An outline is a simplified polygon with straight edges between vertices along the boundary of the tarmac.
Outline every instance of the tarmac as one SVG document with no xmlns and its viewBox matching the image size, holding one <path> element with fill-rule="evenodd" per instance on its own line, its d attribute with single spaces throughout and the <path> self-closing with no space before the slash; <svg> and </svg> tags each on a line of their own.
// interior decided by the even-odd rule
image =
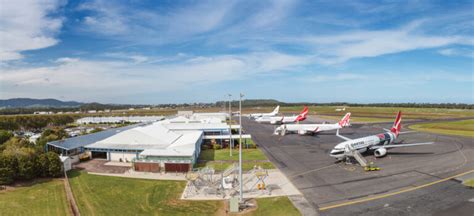
<svg viewBox="0 0 474 216">
<path fill-rule="evenodd" d="M 434 146 L 430 145 L 389 149 L 386 157 L 376 158 L 371 154 L 364 154 L 366 159 L 375 163 L 382 170 L 373 172 L 366 172 L 359 165 L 348 165 L 344 163 L 337 163 L 328 155 L 330 150 L 337 144 L 345 140 L 335 136 L 335 131 L 324 132 L 313 136 L 302 136 L 295 134 L 289 134 L 283 137 L 272 135 L 275 125 L 260 124 L 247 118 L 242 118 L 244 131 L 252 135 L 253 139 L 264 152 L 272 163 L 287 177 L 304 196 L 296 205 L 304 215 L 435 215 L 444 215 L 453 211 L 458 215 L 473 215 L 474 209 L 473 202 L 469 201 L 474 198 L 474 190 L 465 188 L 458 179 L 463 177 L 456 175 L 474 170 L 474 141 L 470 138 L 423 133 L 419 132 L 403 134 L 398 138 L 397 142 L 409 143 L 428 142 L 435 142 Z M 340 131 L 341 135 L 351 138 L 357 138 L 384 132 L 382 128 L 390 128 L 392 123 L 377 123 L 373 124 L 355 124 Z M 333 122 L 333 120 L 325 120 L 320 118 L 310 117 L 306 123 L 326 121 Z M 314 212 L 308 211 L 307 206 L 312 208 Z M 306 210 L 297 206 L 305 206 Z"/>
</svg>

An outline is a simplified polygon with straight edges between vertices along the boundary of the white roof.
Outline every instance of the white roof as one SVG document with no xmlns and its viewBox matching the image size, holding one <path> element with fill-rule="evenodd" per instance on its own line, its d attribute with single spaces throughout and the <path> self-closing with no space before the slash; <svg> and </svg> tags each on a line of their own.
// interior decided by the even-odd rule
<svg viewBox="0 0 474 216">
<path fill-rule="evenodd" d="M 185 133 L 174 132 L 165 127 L 159 122 L 129 129 L 109 137 L 86 146 L 88 148 L 124 149 L 144 150 L 141 155 L 173 156 L 191 156 L 195 153 L 196 144 L 203 133 L 202 131 L 189 131 Z"/>
<path fill-rule="evenodd" d="M 154 123 L 156 124 L 152 124 L 129 129 L 107 138 L 99 141 L 87 146 L 89 148 L 118 148 L 133 149 L 156 148 L 162 148 L 170 145 L 181 136 L 181 134 L 175 133 L 164 127 L 160 124 Z"/>
<path fill-rule="evenodd" d="M 128 122 L 153 122 L 158 121 L 164 119 L 164 117 L 162 116 L 108 116 L 104 117 L 85 117 L 77 120 L 76 122 L 81 124 L 86 123 L 117 123 L 125 121 Z"/>
<path fill-rule="evenodd" d="M 228 139 L 229 137 L 229 135 L 206 135 L 202 137 L 205 139 Z M 251 135 L 249 134 L 242 134 L 242 138 L 245 139 L 250 139 L 251 137 Z M 240 137 L 240 135 L 238 134 L 232 134 L 232 139 L 239 139 Z"/>
<path fill-rule="evenodd" d="M 181 123 L 165 123 L 164 121 L 163 126 L 173 131 L 186 130 L 226 130 L 230 127 L 226 124 L 224 123 L 189 123 L 185 124 Z"/>
<path fill-rule="evenodd" d="M 142 156 L 192 156 L 196 150 L 196 144 L 203 135 L 203 131 L 218 130 L 228 130 L 230 126 L 220 120 L 226 113 L 202 113 L 197 115 L 200 120 L 194 120 L 192 116 L 191 119 L 181 116 L 149 124 L 128 129 L 106 138 L 95 142 L 85 147 L 88 148 L 124 149 L 143 150 L 140 154 Z"/>
<path fill-rule="evenodd" d="M 201 121 L 199 120 L 192 120 L 183 116 L 177 116 L 177 117 L 169 119 L 167 119 L 161 122 L 164 123 L 182 123 L 180 124 L 187 123 L 201 123 Z"/>
<path fill-rule="evenodd" d="M 228 116 L 228 113 L 194 113 L 191 117 L 191 119 L 198 120 L 215 119 L 219 119 L 221 121 L 225 121 Z"/>
</svg>

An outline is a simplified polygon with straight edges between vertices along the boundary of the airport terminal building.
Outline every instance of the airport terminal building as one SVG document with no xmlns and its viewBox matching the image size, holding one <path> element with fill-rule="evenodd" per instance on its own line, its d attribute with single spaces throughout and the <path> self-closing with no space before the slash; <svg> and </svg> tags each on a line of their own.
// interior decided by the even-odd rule
<svg viewBox="0 0 474 216">
<path fill-rule="evenodd" d="M 136 171 L 158 172 L 162 171 L 169 172 L 185 172 L 190 170 L 197 161 L 201 150 L 201 146 L 205 139 L 228 139 L 230 135 L 229 125 L 221 121 L 222 117 L 216 118 L 209 117 L 198 120 L 194 120 L 180 116 L 152 123 L 145 123 L 137 124 L 120 128 L 115 128 L 91 134 L 50 142 L 47 145 L 47 150 L 57 152 L 72 159 L 72 163 L 78 163 L 81 156 L 86 155 L 94 159 L 104 159 L 109 161 L 126 162 L 132 162 Z M 239 125 L 233 125 L 230 127 L 238 129 Z M 244 137 L 248 138 L 249 134 Z"/>
</svg>

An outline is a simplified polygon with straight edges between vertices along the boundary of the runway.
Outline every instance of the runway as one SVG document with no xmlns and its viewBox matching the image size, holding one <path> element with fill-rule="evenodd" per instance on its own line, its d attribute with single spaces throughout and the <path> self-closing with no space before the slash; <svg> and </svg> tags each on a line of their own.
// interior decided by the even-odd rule
<svg viewBox="0 0 474 216">
<path fill-rule="evenodd" d="M 474 144 L 472 139 L 468 138 L 420 133 L 410 133 L 401 135 L 397 141 L 408 143 L 435 141 L 434 145 L 390 149 L 386 157 L 376 158 L 371 155 L 366 155 L 366 159 L 373 162 L 383 170 L 375 172 L 365 172 L 360 166 L 337 163 L 327 154 L 335 145 L 343 140 L 335 135 L 335 131 L 326 132 L 313 136 L 302 136 L 294 134 L 290 134 L 283 137 L 271 135 L 276 126 L 257 123 L 247 118 L 243 118 L 243 127 L 246 133 L 250 133 L 255 141 L 268 157 L 292 182 L 302 193 L 311 206 L 322 215 L 369 215 L 388 214 L 405 215 L 409 214 L 426 215 L 441 214 L 446 210 L 460 204 L 462 209 L 474 210 L 474 206 L 467 200 L 474 198 L 474 190 L 469 190 L 454 180 L 448 180 L 432 185 L 403 193 L 363 202 L 353 202 L 365 198 L 374 197 L 416 187 L 474 169 Z M 357 138 L 382 132 L 384 128 L 390 128 L 392 123 L 381 123 L 379 124 L 355 124 L 351 127 L 342 129 L 341 134 L 350 138 Z M 322 121 L 318 118 L 309 118 L 310 121 Z M 343 203 L 348 205 L 339 205 Z"/>
</svg>

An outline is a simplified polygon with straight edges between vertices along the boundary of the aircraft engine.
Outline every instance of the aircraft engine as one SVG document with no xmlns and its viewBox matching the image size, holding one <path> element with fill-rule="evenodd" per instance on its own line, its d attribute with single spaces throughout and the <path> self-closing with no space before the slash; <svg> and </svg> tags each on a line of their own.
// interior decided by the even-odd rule
<svg viewBox="0 0 474 216">
<path fill-rule="evenodd" d="M 304 130 L 298 130 L 298 134 L 301 135 L 305 135 L 307 132 Z"/>
<path fill-rule="evenodd" d="M 270 124 L 277 124 L 277 121 L 270 121 Z"/>
<path fill-rule="evenodd" d="M 374 151 L 374 156 L 377 157 L 383 157 L 387 154 L 387 150 L 384 148 L 379 148 L 375 150 Z"/>
</svg>

